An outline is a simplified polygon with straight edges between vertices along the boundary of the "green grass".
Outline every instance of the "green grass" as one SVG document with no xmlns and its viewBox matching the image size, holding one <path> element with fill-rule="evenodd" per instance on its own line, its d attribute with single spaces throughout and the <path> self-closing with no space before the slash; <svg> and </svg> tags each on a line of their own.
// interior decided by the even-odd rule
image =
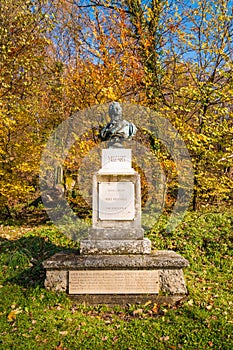
<svg viewBox="0 0 233 350">
<path fill-rule="evenodd" d="M 78 245 L 61 234 L 51 224 L 33 228 L 26 226 L 0 225 L 1 256 L 0 265 L 0 349 L 55 349 L 59 350 L 88 349 L 119 349 L 123 350 L 166 349 L 233 349 L 232 332 L 233 325 L 232 314 L 233 301 L 232 294 L 232 252 L 233 212 L 227 213 L 189 213 L 178 229 L 171 234 L 165 231 L 166 216 L 161 218 L 155 228 L 148 233 L 148 237 L 152 240 L 154 249 L 172 249 L 189 260 L 190 266 L 184 271 L 189 294 L 186 300 L 174 306 L 164 305 L 155 305 L 149 302 L 145 305 L 129 305 L 124 308 L 118 306 L 111 308 L 104 306 L 93 307 L 73 304 L 65 294 L 57 294 L 44 289 L 43 284 L 45 276 L 41 263 L 57 251 L 78 249 Z"/>
</svg>

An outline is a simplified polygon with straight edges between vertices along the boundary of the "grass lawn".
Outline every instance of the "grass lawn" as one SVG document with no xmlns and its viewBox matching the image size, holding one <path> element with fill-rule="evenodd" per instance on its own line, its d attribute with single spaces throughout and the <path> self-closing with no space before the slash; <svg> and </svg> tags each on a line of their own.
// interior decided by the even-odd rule
<svg viewBox="0 0 233 350">
<path fill-rule="evenodd" d="M 167 249 L 176 251 L 189 260 L 190 266 L 184 270 L 189 294 L 187 299 L 174 306 L 166 305 L 155 305 L 149 301 L 144 305 L 129 305 L 125 308 L 118 307 L 110 308 L 103 305 L 96 307 L 74 304 L 63 294 L 46 291 L 43 286 L 45 275 L 42 266 L 42 261 L 60 250 L 78 248 L 77 243 L 69 241 L 65 236 L 61 235 L 53 225 L 49 224 L 36 227 L 1 224 L 0 229 L 1 256 L 0 265 L 0 349 L 35 349 L 74 350 L 83 349 L 119 349 L 123 350 L 166 349 L 199 349 L 233 349 L 232 331 L 233 327 L 232 264 L 233 211 L 222 213 L 188 213 L 182 224 L 171 234 L 164 230 L 165 218 L 161 218 L 157 226 L 146 235 L 152 240 L 154 249 Z"/>
</svg>

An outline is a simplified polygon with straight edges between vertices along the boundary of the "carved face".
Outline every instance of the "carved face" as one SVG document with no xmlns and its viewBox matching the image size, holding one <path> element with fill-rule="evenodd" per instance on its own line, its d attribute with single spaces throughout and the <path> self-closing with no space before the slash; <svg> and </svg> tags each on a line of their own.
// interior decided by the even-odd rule
<svg viewBox="0 0 233 350">
<path fill-rule="evenodd" d="M 119 103 L 117 102 L 112 102 L 109 107 L 109 115 L 111 119 L 111 121 L 118 121 L 122 119 L 122 109 Z"/>
</svg>

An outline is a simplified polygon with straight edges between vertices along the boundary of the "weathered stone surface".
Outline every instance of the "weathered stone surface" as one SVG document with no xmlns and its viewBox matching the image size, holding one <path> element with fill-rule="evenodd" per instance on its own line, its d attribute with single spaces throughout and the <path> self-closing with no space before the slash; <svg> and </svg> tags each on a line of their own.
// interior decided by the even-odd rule
<svg viewBox="0 0 233 350">
<path fill-rule="evenodd" d="M 141 194 L 140 175 L 135 172 L 130 174 L 125 173 L 109 174 L 102 174 L 100 171 L 93 175 L 93 197 L 92 220 L 92 229 L 103 229 L 107 228 L 118 229 L 118 239 L 125 239 L 121 235 L 121 229 L 130 230 L 141 229 Z M 107 184 L 106 185 L 110 184 L 110 190 L 112 183 L 113 190 L 118 187 L 118 183 L 120 187 L 123 182 L 123 187 L 126 186 L 125 190 L 127 190 L 127 182 L 131 189 L 130 194 L 126 196 L 126 200 L 122 205 L 127 208 L 129 204 L 128 199 L 131 204 L 131 200 L 133 200 L 134 211 L 134 217 L 130 216 L 127 221 L 127 216 L 122 220 L 114 220 L 114 214 L 112 218 L 109 216 L 107 220 L 102 220 L 99 212 L 100 204 L 100 200 L 104 201 L 104 195 L 101 191 L 101 185 Z M 116 199 L 115 204 L 119 205 Z M 124 199 L 125 195 L 121 198 Z M 111 193 L 108 194 L 111 196 Z M 120 198 L 120 194 L 118 197 Z"/>
<path fill-rule="evenodd" d="M 43 265 L 46 270 L 45 288 L 56 291 L 65 291 L 79 303 L 85 302 L 93 305 L 101 303 L 111 305 L 133 303 L 144 303 L 149 300 L 158 303 L 167 302 L 171 304 L 184 298 L 187 292 L 182 269 L 188 265 L 188 261 L 173 251 L 156 251 L 151 254 L 151 243 L 149 239 L 144 237 L 144 231 L 141 226 L 141 191 L 140 176 L 131 166 L 131 150 L 122 149 L 103 150 L 102 167 L 93 177 L 92 227 L 89 231 L 88 238 L 80 241 L 80 253 L 59 253 L 44 261 Z"/>
<path fill-rule="evenodd" d="M 72 301 L 77 304 L 83 304 L 95 305 L 104 304 L 110 306 L 118 305 L 125 306 L 128 304 L 140 304 L 144 305 L 146 302 L 150 301 L 151 303 L 155 303 L 159 305 L 166 304 L 172 305 L 176 303 L 186 299 L 186 295 L 172 295 L 166 296 L 154 294 L 146 294 L 148 295 L 142 294 L 137 295 L 125 294 L 112 294 L 106 295 L 101 294 L 99 295 L 93 294 L 87 295 L 83 295 L 71 295 L 69 296 Z"/>
<path fill-rule="evenodd" d="M 150 254 L 151 250 L 151 243 L 149 239 L 145 238 L 140 240 L 82 240 L 80 243 L 80 253 L 84 255 L 90 255 L 97 254 L 95 255 L 104 254 L 108 254 L 113 255 L 117 254 L 121 255 L 126 254 Z"/>
<path fill-rule="evenodd" d="M 172 270 L 167 269 L 163 269 L 162 271 L 161 269 L 159 273 L 160 277 L 160 290 L 163 292 L 174 295 L 178 294 L 178 295 L 187 293 L 187 291 L 184 279 L 183 270 L 181 269 L 170 269 Z"/>
<path fill-rule="evenodd" d="M 169 303 L 175 302 L 183 298 L 187 293 L 182 269 L 188 265 L 188 261 L 173 251 L 156 251 L 151 254 L 145 255 L 87 255 L 60 253 L 56 254 L 52 257 L 46 260 L 43 264 L 46 269 L 46 275 L 45 288 L 57 291 L 68 291 L 69 281 L 69 275 L 70 271 L 97 271 L 116 271 L 129 274 L 132 270 L 132 278 L 135 271 L 155 271 L 158 275 L 159 284 L 156 293 L 140 294 L 127 293 L 123 295 L 118 293 L 112 294 L 105 294 L 101 289 L 101 296 L 96 289 L 96 294 L 86 295 L 77 292 L 78 296 L 75 300 L 81 302 L 86 302 L 94 305 L 99 303 L 110 304 L 123 304 L 135 302 L 143 302 L 147 300 L 147 297 L 154 302 L 159 302 L 164 298 L 163 294 L 164 292 Z M 90 277 L 89 282 L 87 277 L 87 283 L 90 283 Z"/>
<path fill-rule="evenodd" d="M 68 269 L 66 270 L 76 269 L 99 268 L 103 269 L 107 268 L 118 269 L 122 269 L 126 268 L 131 269 L 138 268 L 147 269 L 165 269 L 169 270 L 176 269 L 174 270 L 181 269 L 188 266 L 189 264 L 187 260 L 178 254 L 173 251 L 160 250 L 147 255 L 84 255 L 76 254 L 58 253 L 43 262 L 43 266 L 48 270 L 53 269 L 57 270 L 61 270 Z"/>
<path fill-rule="evenodd" d="M 130 221 L 134 220 L 135 214 L 135 207 L 134 188 L 135 186 L 133 182 L 129 181 L 120 181 L 118 182 L 114 181 L 109 182 L 98 182 L 98 216 L 99 220 L 115 221 L 120 222 Z"/>
<path fill-rule="evenodd" d="M 69 294 L 139 294 L 150 294 L 148 293 L 158 294 L 159 290 L 159 271 L 154 269 L 146 270 L 141 270 L 137 269 L 131 270 L 127 269 L 115 270 L 116 269 L 106 270 L 102 270 L 100 269 L 96 270 L 90 269 L 92 270 L 73 270 L 69 271 Z"/>
<path fill-rule="evenodd" d="M 113 228 L 93 229 L 91 228 L 89 231 L 88 239 L 91 240 L 137 240 L 141 239 L 142 240 L 144 236 L 144 230 L 141 228 L 134 228 L 136 229 L 131 228 L 127 229 L 123 228 Z"/>
<path fill-rule="evenodd" d="M 134 171 L 132 167 L 131 168 L 132 160 L 132 151 L 131 149 L 119 148 L 111 148 L 107 149 L 102 149 L 102 167 L 101 171 L 104 172 L 117 173 L 126 171 L 130 170 L 132 172 Z"/>
<path fill-rule="evenodd" d="M 119 150 L 103 150 L 105 155 L 103 161 L 103 168 L 109 161 L 115 165 L 106 166 L 110 172 L 115 167 L 118 172 L 111 173 L 103 173 L 101 168 L 93 177 L 93 194 L 92 227 L 89 231 L 88 238 L 80 241 L 80 253 L 85 255 L 102 254 L 120 254 L 150 254 L 151 250 L 151 243 L 148 239 L 144 239 L 144 231 L 141 226 L 141 192 L 140 175 L 131 168 L 131 150 L 123 149 Z M 127 163 L 126 167 L 120 168 L 117 163 Z M 128 168 L 131 172 L 124 171 Z"/>
<path fill-rule="evenodd" d="M 68 279 L 68 271 L 66 270 L 47 270 L 46 273 L 46 279 L 44 284 L 46 289 L 56 291 L 61 291 L 65 292 L 67 291 Z"/>
</svg>

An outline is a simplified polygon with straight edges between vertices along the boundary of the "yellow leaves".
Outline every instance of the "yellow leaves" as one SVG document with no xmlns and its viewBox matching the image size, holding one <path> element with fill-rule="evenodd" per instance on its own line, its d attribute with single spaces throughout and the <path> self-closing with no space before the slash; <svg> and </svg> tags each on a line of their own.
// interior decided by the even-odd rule
<svg viewBox="0 0 233 350">
<path fill-rule="evenodd" d="M 151 45 L 151 40 L 149 38 L 145 38 L 142 44 L 143 44 L 144 49 L 147 50 L 144 52 L 148 54 L 149 56 L 150 54 L 150 50 L 148 49 L 151 49 L 152 43 Z"/>
<path fill-rule="evenodd" d="M 16 319 L 18 314 L 22 313 L 24 311 L 19 307 L 20 308 L 15 308 L 15 307 L 14 303 L 11 307 L 12 309 L 13 310 L 9 312 L 11 313 L 9 313 L 7 318 L 8 322 L 14 322 Z"/>
<path fill-rule="evenodd" d="M 15 125 L 16 125 L 16 120 L 12 118 L 9 118 L 5 117 L 3 122 L 4 126 L 11 127 Z"/>
<path fill-rule="evenodd" d="M 159 310 L 159 306 L 155 303 L 152 309 L 153 314 L 154 313 L 158 313 Z"/>
<path fill-rule="evenodd" d="M 27 162 L 23 162 L 15 167 L 17 168 L 17 169 L 23 172 L 31 172 L 32 170 L 32 164 L 31 164 Z M 17 146 L 20 147 L 20 145 Z"/>
<path fill-rule="evenodd" d="M 70 190 L 74 187 L 76 182 L 75 181 L 72 177 L 67 176 L 65 179 L 65 184 L 67 189 Z"/>
<path fill-rule="evenodd" d="M 196 134 L 197 139 L 206 143 L 209 143 L 209 137 L 205 136 L 207 135 L 201 134 Z"/>
<path fill-rule="evenodd" d="M 4 183 L 0 183 L 0 194 L 6 198 L 11 199 L 16 198 L 19 200 L 29 195 L 30 193 L 35 192 L 35 188 L 32 186 L 30 186 L 26 183 L 20 182 L 19 183 L 20 179 L 10 178 L 8 177 L 7 181 L 11 181 L 13 183 L 7 183 L 9 182 Z"/>
<path fill-rule="evenodd" d="M 103 94 L 107 99 L 108 100 L 116 100 L 117 98 L 116 91 L 114 91 L 113 87 L 108 87 L 110 88 L 102 88 L 102 92 Z"/>
<path fill-rule="evenodd" d="M 8 321 L 11 322 L 15 321 L 16 320 L 16 316 L 17 314 L 15 310 L 12 310 L 9 314 L 7 318 Z"/>
<path fill-rule="evenodd" d="M 218 17 L 218 21 L 219 19 L 220 23 L 222 22 L 223 23 L 227 20 L 229 20 L 229 17 L 222 13 L 222 15 L 221 13 Z M 225 4 L 224 4 L 225 6 L 227 5 Z"/>
<path fill-rule="evenodd" d="M 154 12 L 150 7 L 146 6 L 145 5 L 146 9 L 146 17 L 148 21 L 150 21 L 155 18 L 155 13 Z"/>
<path fill-rule="evenodd" d="M 144 307 L 145 307 L 151 304 L 153 302 L 151 300 L 147 301 L 144 305 Z"/>
<path fill-rule="evenodd" d="M 208 43 L 206 42 L 202 42 L 201 47 L 201 49 L 205 49 L 204 50 L 208 48 Z"/>
<path fill-rule="evenodd" d="M 191 299 L 187 301 L 187 305 L 192 306 L 194 306 L 194 301 L 195 300 Z"/>
<path fill-rule="evenodd" d="M 210 140 L 209 136 L 204 135 L 206 134 L 201 134 L 194 132 L 189 132 L 186 137 L 190 142 L 193 148 L 194 147 L 198 147 L 200 151 L 202 148 L 203 150 L 207 147 L 205 146 L 209 146 Z"/>
</svg>

